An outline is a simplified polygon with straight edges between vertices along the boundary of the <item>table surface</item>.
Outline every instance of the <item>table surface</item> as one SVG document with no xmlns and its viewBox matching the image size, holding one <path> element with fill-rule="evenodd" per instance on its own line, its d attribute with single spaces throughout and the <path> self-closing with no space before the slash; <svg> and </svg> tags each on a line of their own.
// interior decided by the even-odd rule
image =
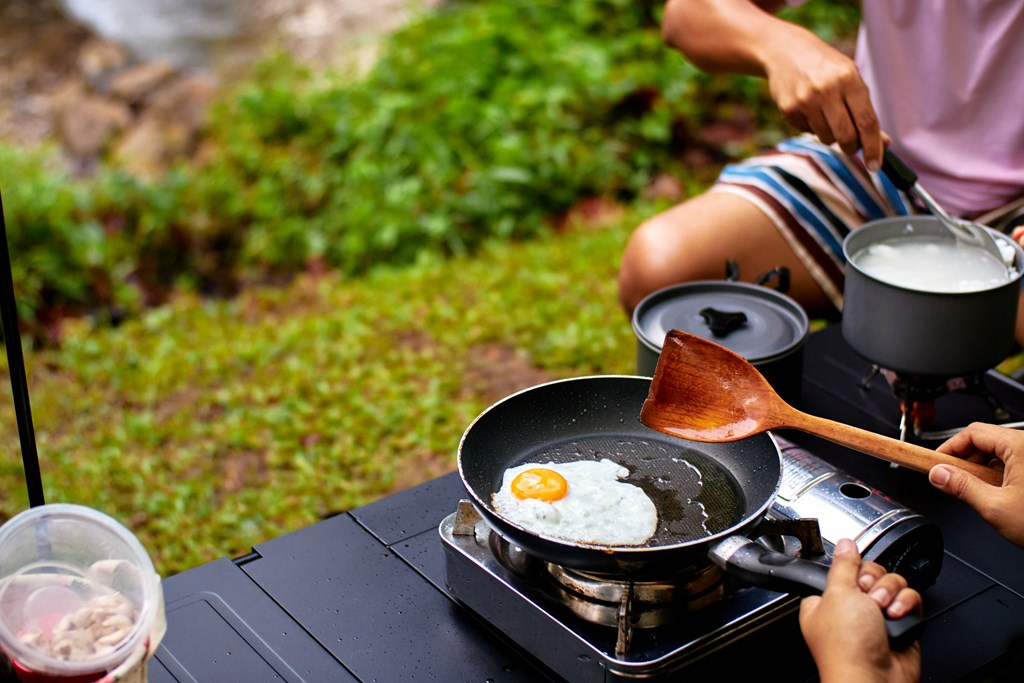
<svg viewBox="0 0 1024 683">
<path fill-rule="evenodd" d="M 454 473 L 258 545 L 247 558 L 217 560 L 164 580 L 168 632 L 148 671 L 151 683 L 203 681 L 540 681 L 557 679 L 529 654 L 508 643 L 450 598 L 444 584 L 443 552 L 436 527 L 465 494 L 459 477 Z M 788 431 L 779 433 L 935 522 L 943 530 L 946 552 L 938 582 L 925 592 L 926 622 L 922 637 L 923 681 L 1018 680 L 1024 646 L 1024 551 L 1003 540 L 968 507 L 932 489 L 920 473 L 890 468 L 888 464 L 808 435 Z M 865 389 L 858 384 L 871 368 L 845 345 L 836 324 L 808 338 L 800 407 L 805 411 L 894 436 L 899 422 L 899 403 L 880 376 Z M 792 617 L 721 654 L 734 675 L 755 675 L 768 666 L 784 668 L 787 680 L 815 680 L 813 665 Z M 949 395 L 937 402 L 936 428 L 960 426 L 974 420 L 992 421 L 990 407 L 977 396 Z M 991 372 L 985 381 L 1016 421 L 1024 418 L 1024 386 Z M 692 680 L 721 679 L 721 669 L 708 665 L 706 674 L 695 670 Z"/>
</svg>

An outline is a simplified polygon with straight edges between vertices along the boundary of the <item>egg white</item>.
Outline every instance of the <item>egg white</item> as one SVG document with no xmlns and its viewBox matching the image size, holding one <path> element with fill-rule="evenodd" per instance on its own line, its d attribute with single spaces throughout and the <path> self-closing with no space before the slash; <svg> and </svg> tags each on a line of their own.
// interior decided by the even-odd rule
<svg viewBox="0 0 1024 683">
<path fill-rule="evenodd" d="M 492 495 L 493 506 L 504 518 L 532 532 L 549 537 L 594 545 L 635 546 L 644 544 L 657 530 L 657 510 L 652 500 L 637 486 L 619 480 L 629 475 L 628 469 L 608 459 L 597 461 L 580 461 L 568 463 L 527 463 L 505 470 L 500 490 Z M 521 472 L 534 468 L 545 468 L 561 473 L 568 485 L 568 492 L 563 498 L 549 502 L 531 498 L 521 499 L 512 493 L 511 483 Z"/>
</svg>

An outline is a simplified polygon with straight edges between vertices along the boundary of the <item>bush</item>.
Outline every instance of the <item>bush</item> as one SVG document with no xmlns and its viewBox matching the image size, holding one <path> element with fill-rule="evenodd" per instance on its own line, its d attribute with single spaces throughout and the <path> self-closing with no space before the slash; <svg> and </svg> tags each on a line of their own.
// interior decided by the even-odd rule
<svg viewBox="0 0 1024 683">
<path fill-rule="evenodd" d="M 114 319 L 138 306 L 162 303 L 175 287 L 185 286 L 206 294 L 234 294 L 243 280 L 287 277 L 313 265 L 359 275 L 379 264 L 408 264 L 424 253 L 469 254 L 488 238 L 523 239 L 545 232 L 580 199 L 595 196 L 632 201 L 657 173 L 670 172 L 699 184 L 681 157 L 686 150 L 704 146 L 713 165 L 781 135 L 782 125 L 759 80 L 747 78 L 711 78 L 662 45 L 659 24 L 660 2 L 621 0 L 451 2 L 394 34 L 375 67 L 363 78 L 340 74 L 311 74 L 282 56 L 266 60 L 217 106 L 206 136 L 202 165 L 183 165 L 158 183 L 147 184 L 106 167 L 88 183 L 72 183 L 47 153 L 0 151 L 0 180 L 8 193 L 8 219 L 21 312 L 36 330 L 64 314 L 89 310 Z M 820 0 L 788 12 L 828 36 L 849 35 L 858 12 Z M 742 146 L 701 142 L 701 126 L 740 109 L 750 130 L 765 132 Z"/>
</svg>

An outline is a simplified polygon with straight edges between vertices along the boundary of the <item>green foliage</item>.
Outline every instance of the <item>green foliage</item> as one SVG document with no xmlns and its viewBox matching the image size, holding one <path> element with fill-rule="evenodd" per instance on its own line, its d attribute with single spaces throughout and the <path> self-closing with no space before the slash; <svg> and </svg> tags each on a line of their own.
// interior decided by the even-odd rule
<svg viewBox="0 0 1024 683">
<path fill-rule="evenodd" d="M 37 321 L 39 311 L 48 306 L 74 310 L 85 306 L 96 293 L 92 288 L 95 278 L 104 279 L 109 262 L 107 248 L 102 229 L 88 214 L 86 193 L 70 181 L 58 158 L 51 150 L 21 151 L 0 145 L 0 185 L 3 189 L 3 205 L 13 277 L 16 284 L 19 316 L 28 321 Z"/>
<path fill-rule="evenodd" d="M 454 3 L 395 34 L 372 71 L 361 80 L 312 80 L 280 60 L 265 66 L 216 117 L 210 137 L 220 142 L 214 163 L 198 175 L 197 186 L 231 187 L 238 211 L 231 217 L 248 227 L 243 257 L 247 265 L 295 270 L 314 257 L 352 274 L 379 262 L 409 263 L 421 252 L 467 253 L 489 237 L 536 236 L 548 217 L 567 210 L 580 196 L 634 196 L 656 169 L 671 165 L 672 124 L 687 109 L 691 70 L 664 49 L 656 23 L 635 3 L 618 0 L 587 0 L 582 2 Z"/>
<path fill-rule="evenodd" d="M 207 132 L 203 165 L 181 167 L 156 183 L 145 183 L 105 166 L 90 182 L 73 181 L 48 154 L 0 149 L 0 179 L 8 200 L 8 221 L 19 301 L 33 334 L 69 312 L 119 316 L 166 300 L 177 286 L 208 294 L 234 294 L 241 282 L 293 275 L 316 263 L 357 275 L 381 264 L 409 264 L 424 254 L 470 254 L 487 240 L 535 237 L 582 198 L 599 195 L 629 201 L 659 172 L 672 172 L 696 187 L 708 179 L 682 166 L 682 151 L 701 145 L 699 128 L 719 118 L 736 118 L 741 107 L 760 134 L 747 142 L 710 150 L 717 163 L 781 136 L 782 125 L 756 78 L 710 78 L 662 44 L 659 25 L 660 2 L 628 0 L 538 0 L 513 3 L 482 0 L 449 3 L 395 33 L 367 75 L 311 74 L 280 55 L 258 65 L 249 79 L 223 98 Z M 815 0 L 791 12 L 793 20 L 809 23 L 826 36 L 847 35 L 856 20 L 856 8 L 836 11 L 834 2 Z"/>
<path fill-rule="evenodd" d="M 321 279 L 301 278 L 287 287 L 250 288 L 231 301 L 210 302 L 187 294 L 114 329 L 72 324 L 60 349 L 37 350 L 26 357 L 46 500 L 94 506 L 122 521 L 138 535 L 164 576 L 216 558 L 244 554 L 252 545 L 453 469 L 460 434 L 489 403 L 521 387 L 564 376 L 633 371 L 636 338 L 616 302 L 614 276 L 622 244 L 631 226 L 652 209 L 646 208 L 599 232 L 585 231 L 520 244 L 489 240 L 474 257 L 424 258 L 411 267 L 379 269 L 365 278 L 344 281 L 334 273 Z M 13 410 L 0 412 L 0 521 L 27 507 Z M 501 349 L 516 362 L 492 363 L 489 352 Z"/>
<path fill-rule="evenodd" d="M 825 41 L 834 44 L 841 41 L 850 39 L 855 36 L 861 17 L 859 3 L 852 0 L 811 0 L 811 1 L 793 8 L 785 8 L 778 13 L 780 17 L 810 28 Z"/>
</svg>

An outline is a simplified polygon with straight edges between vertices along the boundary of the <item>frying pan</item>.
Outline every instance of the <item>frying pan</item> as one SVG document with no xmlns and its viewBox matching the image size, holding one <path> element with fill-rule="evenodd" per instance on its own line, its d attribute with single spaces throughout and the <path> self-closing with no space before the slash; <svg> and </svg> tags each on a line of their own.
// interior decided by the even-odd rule
<svg viewBox="0 0 1024 683">
<path fill-rule="evenodd" d="M 501 400 L 480 414 L 464 433 L 458 449 L 458 469 L 473 504 L 485 521 L 506 539 L 545 561 L 593 573 L 634 577 L 672 574 L 691 566 L 707 565 L 709 547 L 715 540 L 750 530 L 760 521 L 773 502 L 781 485 L 781 453 L 767 433 L 729 444 L 697 443 L 662 434 L 639 423 L 638 415 L 650 389 L 650 378 L 608 375 L 559 380 L 529 388 Z M 544 536 L 526 529 L 496 512 L 490 496 L 499 490 L 505 469 L 528 462 L 566 462 L 608 458 L 631 470 L 625 481 L 641 487 L 658 508 L 659 522 L 657 533 L 643 546 L 603 546 Z M 707 520 L 700 512 L 691 499 L 705 507 Z"/>
<path fill-rule="evenodd" d="M 828 569 L 824 565 L 774 552 L 743 536 L 760 522 L 776 498 L 782 479 L 782 462 L 779 447 L 767 432 L 729 443 L 700 443 L 662 434 L 639 423 L 639 414 L 652 384 L 649 377 L 607 375 L 560 380 L 525 389 L 498 402 L 482 412 L 464 432 L 458 448 L 458 470 L 474 507 L 492 530 L 539 559 L 596 574 L 629 579 L 660 578 L 713 562 L 748 583 L 806 594 L 824 591 Z M 605 546 L 549 537 L 528 530 L 495 511 L 490 496 L 500 489 L 506 469 L 525 463 L 568 462 L 608 458 L 631 470 L 626 480 L 642 488 L 654 502 L 659 513 L 658 530 L 644 546 Z M 901 619 L 885 621 L 891 647 L 902 650 L 916 639 L 923 620 L 913 613 Z M 703 503 L 707 519 L 691 501 Z"/>
</svg>

